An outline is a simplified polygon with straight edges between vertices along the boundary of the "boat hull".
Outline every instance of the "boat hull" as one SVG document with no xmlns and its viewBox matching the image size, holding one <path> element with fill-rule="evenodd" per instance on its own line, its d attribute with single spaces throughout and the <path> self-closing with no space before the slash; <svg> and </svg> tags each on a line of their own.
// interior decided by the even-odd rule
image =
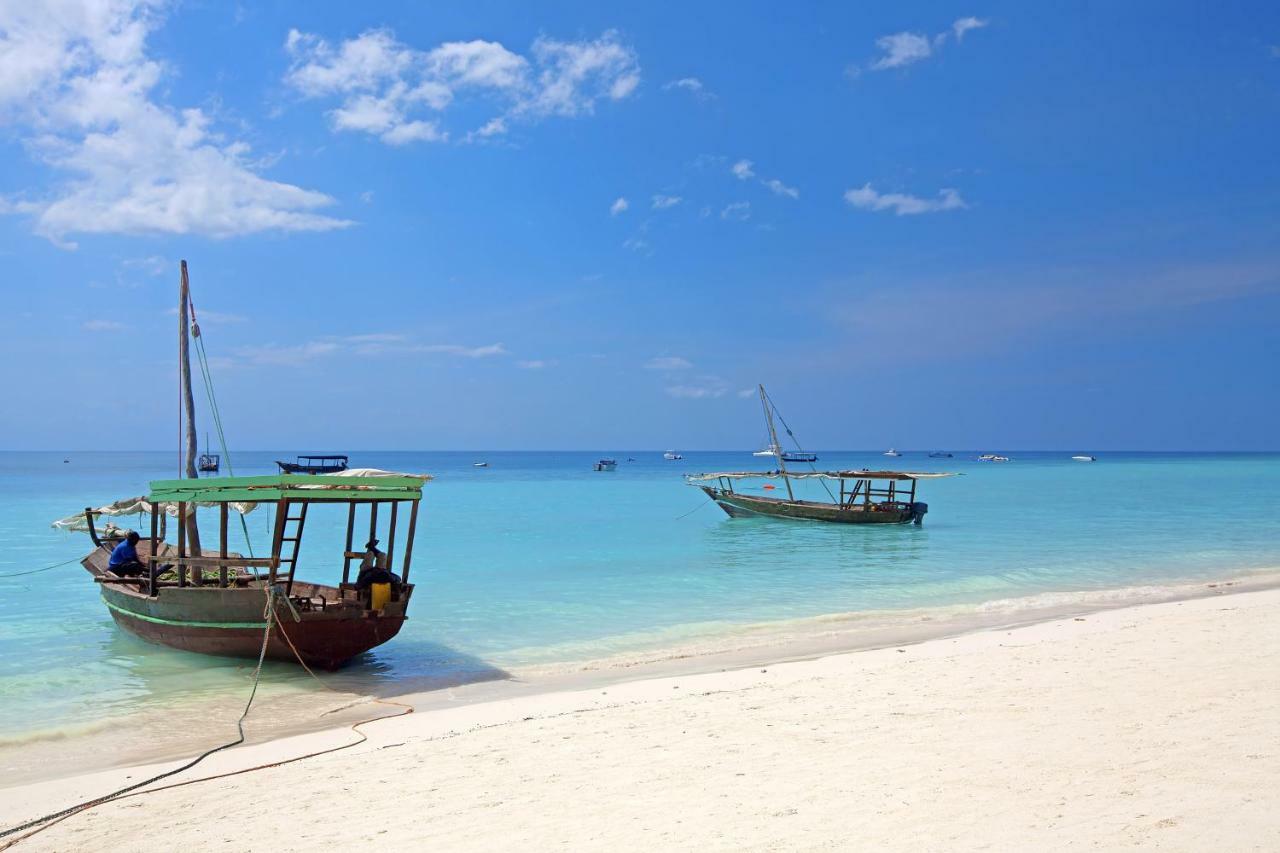
<svg viewBox="0 0 1280 853">
<path fill-rule="evenodd" d="M 928 505 L 922 503 L 883 505 L 867 508 L 862 505 L 842 507 L 835 504 L 750 496 L 728 492 L 709 486 L 701 486 L 702 490 L 731 517 L 763 517 L 848 524 L 921 524 Z"/>
<path fill-rule="evenodd" d="M 282 473 L 295 474 L 309 474 L 318 475 L 339 473 L 348 469 L 348 465 L 305 465 L 280 461 L 276 462 Z"/>
<path fill-rule="evenodd" d="M 179 650 L 219 656 L 256 658 L 261 649 L 266 622 L 264 612 L 267 598 L 262 581 L 253 581 L 251 585 L 222 588 L 215 585 L 159 588 L 157 596 L 149 596 L 133 584 L 101 584 L 102 598 L 117 625 L 144 640 Z M 368 610 L 358 601 L 342 599 L 337 589 L 313 584 L 294 583 L 294 598 L 316 601 L 327 598 L 325 609 L 294 605 L 294 610 L 278 605 L 265 657 L 295 663 L 300 657 L 307 666 L 331 670 L 339 668 L 353 658 L 392 639 L 402 627 L 413 586 L 406 584 L 397 601 L 389 602 L 381 612 Z M 107 577 L 96 563 L 102 562 L 100 550 L 84 560 L 85 568 L 96 577 Z"/>
</svg>

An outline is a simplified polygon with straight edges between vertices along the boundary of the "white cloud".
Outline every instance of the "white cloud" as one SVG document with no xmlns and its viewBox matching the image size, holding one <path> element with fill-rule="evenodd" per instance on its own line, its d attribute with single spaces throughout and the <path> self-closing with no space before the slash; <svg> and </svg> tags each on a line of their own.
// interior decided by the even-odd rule
<svg viewBox="0 0 1280 853">
<path fill-rule="evenodd" d="M 703 91 L 704 87 L 702 82 L 698 78 L 688 77 L 674 80 L 664 84 L 663 89 L 668 90 L 675 88 L 683 89 L 695 93 Z"/>
<path fill-rule="evenodd" d="M 399 332 L 368 332 L 355 334 L 327 336 L 297 344 L 275 344 L 243 346 L 233 350 L 233 365 L 256 366 L 304 367 L 318 360 L 337 355 L 371 358 L 384 357 L 413 357 L 425 354 L 437 354 L 466 359 L 483 359 L 511 354 L 502 343 L 473 346 L 457 344 L 424 344 L 415 342 L 410 336 Z M 242 322 L 245 318 L 235 315 L 200 312 L 200 322 Z M 517 365 L 528 369 L 530 365 L 551 366 L 553 361 L 521 362 Z M 103 330 L 115 327 L 101 326 Z"/>
<path fill-rule="evenodd" d="M 684 399 L 711 399 L 723 397 L 728 393 L 728 384 L 718 376 L 708 375 L 696 377 L 693 381 L 669 386 L 664 389 L 669 396 Z"/>
<path fill-rule="evenodd" d="M 395 146 L 418 141 L 447 141 L 449 134 L 438 121 L 454 102 L 472 98 L 499 111 L 479 128 L 465 133 L 464 140 L 472 141 L 506 133 L 511 120 L 535 121 L 548 116 L 575 116 L 591 114 L 599 100 L 620 100 L 630 96 L 639 84 L 640 72 L 635 52 L 610 30 L 594 40 L 566 42 L 540 36 L 533 44 L 528 57 L 513 52 L 498 42 L 479 40 L 444 43 L 424 52 L 398 41 L 389 29 L 371 30 L 335 46 L 317 35 L 291 30 L 284 45 L 293 62 L 284 80 L 306 98 L 338 97 L 342 103 L 328 113 L 333 130 L 365 132 Z"/>
<path fill-rule="evenodd" d="M 743 201 L 732 203 L 723 208 L 720 213 L 720 218 L 726 220 L 731 220 L 744 221 L 750 218 L 750 202 Z"/>
<path fill-rule="evenodd" d="M 262 163 L 251 160 L 246 143 L 225 140 L 202 109 L 176 110 L 152 98 L 166 77 L 164 66 L 146 55 L 146 37 L 161 24 L 160 3 L 146 0 L 95 0 L 79 4 L 7 3 L 0 5 L 0 123 L 16 126 L 30 153 L 65 178 L 39 194 L 0 200 L 0 211 L 32 216 L 36 232 L 70 248 L 69 235 L 80 233 L 171 233 L 226 237 L 264 231 L 309 231 L 341 228 L 352 223 L 315 212 L 334 202 L 328 195 L 261 177 Z"/>
<path fill-rule="evenodd" d="M 234 313 L 205 310 L 201 309 L 198 314 L 198 322 L 210 325 L 225 325 L 238 324 L 246 322 L 248 318 L 243 315 Z"/>
<path fill-rule="evenodd" d="M 680 204 L 684 200 L 679 196 L 674 196 L 658 194 L 652 197 L 652 208 L 656 210 L 666 209 Z"/>
<path fill-rule="evenodd" d="M 379 343 L 392 343 L 403 342 L 407 337 L 401 333 L 397 333 L 377 332 L 379 333 L 366 333 L 344 336 L 342 340 L 348 343 L 356 344 Z"/>
<path fill-rule="evenodd" d="M 491 119 L 487 122 L 479 129 L 468 134 L 467 139 L 470 141 L 476 138 L 484 139 L 505 134 L 508 130 L 508 126 L 504 117 L 500 116 Z"/>
<path fill-rule="evenodd" d="M 472 347 L 453 344 L 443 344 L 421 345 L 413 347 L 411 351 L 426 353 L 440 353 L 475 359 L 509 354 L 502 342 L 488 345 Z"/>
<path fill-rule="evenodd" d="M 932 53 L 931 41 L 927 36 L 908 32 L 895 33 L 877 38 L 876 45 L 885 53 L 881 58 L 872 63 L 871 68 L 875 70 L 883 70 L 900 67 L 928 58 Z"/>
<path fill-rule="evenodd" d="M 103 319 L 93 319 L 83 323 L 82 328 L 88 331 L 121 331 L 127 327 L 122 323 L 115 321 Z"/>
<path fill-rule="evenodd" d="M 952 25 L 957 41 L 962 41 L 964 36 L 968 31 L 978 29 L 987 26 L 989 21 L 970 16 L 955 20 Z"/>
<path fill-rule="evenodd" d="M 610 214 L 614 216 L 626 211 L 629 207 L 629 201 L 624 197 L 618 197 L 610 207 Z"/>
<path fill-rule="evenodd" d="M 125 259 L 121 263 L 121 268 L 139 270 L 150 276 L 159 276 L 171 270 L 171 261 L 159 255 L 153 255 L 140 258 Z"/>
<path fill-rule="evenodd" d="M 603 97 L 619 101 L 633 93 L 640 81 L 637 57 L 632 49 L 620 43 L 616 32 L 609 31 L 593 42 L 563 42 L 542 37 L 534 42 L 532 52 L 536 63 L 541 69 L 533 86 L 517 106 L 516 112 L 543 115 L 573 116 L 592 113 L 596 101 Z"/>
<path fill-rule="evenodd" d="M 329 341 L 314 341 L 296 345 L 279 345 L 271 344 L 239 347 L 235 351 L 236 356 L 253 365 L 299 367 L 307 364 L 314 360 L 337 352 L 340 348 L 337 343 Z"/>
<path fill-rule="evenodd" d="M 637 252 L 648 252 L 650 245 L 643 237 L 637 236 L 633 236 L 626 239 L 622 244 L 624 248 Z"/>
<path fill-rule="evenodd" d="M 663 90 L 668 91 L 676 89 L 688 92 L 697 100 L 706 101 L 715 98 L 715 94 L 707 89 L 701 80 L 695 77 L 686 77 L 671 81 L 663 85 Z"/>
<path fill-rule="evenodd" d="M 374 199 L 374 192 L 370 190 L 360 193 L 359 197 L 361 201 L 366 204 L 370 204 Z"/>
<path fill-rule="evenodd" d="M 854 207 L 874 211 L 891 211 L 900 216 L 939 212 L 967 208 L 966 204 L 956 190 L 949 188 L 941 189 L 936 198 L 930 199 L 899 193 L 878 193 L 869 182 L 861 188 L 847 190 L 844 194 L 845 201 Z"/>
<path fill-rule="evenodd" d="M 788 186 L 776 178 L 763 181 L 764 185 L 776 194 L 786 196 L 795 199 L 799 199 L 799 193 L 798 189 Z"/>
<path fill-rule="evenodd" d="M 196 313 L 195 319 L 199 324 L 212 326 L 240 324 L 246 322 L 248 318 L 240 314 L 201 309 Z M 178 308 L 174 307 L 164 311 L 169 316 L 177 317 Z"/>
<path fill-rule="evenodd" d="M 789 186 L 777 178 L 759 178 L 759 182 L 776 194 L 790 197 L 794 199 L 799 197 L 799 192 L 796 188 Z M 740 180 L 746 181 L 757 177 L 753 161 L 744 158 L 737 161 L 730 168 L 731 173 Z"/>
<path fill-rule="evenodd" d="M 693 367 L 692 363 L 686 359 L 676 356 L 662 356 L 653 358 L 648 361 L 643 365 L 645 369 L 658 370 L 680 370 L 689 369 Z"/>
<path fill-rule="evenodd" d="M 744 399 L 752 397 L 757 394 L 757 388 L 744 388 L 736 392 L 736 395 L 740 398 Z"/>
<path fill-rule="evenodd" d="M 925 34 L 904 32 L 883 36 L 876 40 L 876 45 L 882 52 L 882 56 L 870 65 L 871 70 L 884 70 L 903 67 L 928 58 L 935 54 L 946 42 L 949 34 L 945 32 L 938 33 L 931 38 Z M 954 20 L 951 28 L 957 42 L 961 42 L 967 32 L 987 26 L 989 22 L 985 19 L 969 16 Z M 846 70 L 846 76 L 857 77 L 857 68 L 852 66 Z"/>
<path fill-rule="evenodd" d="M 542 369 L 550 365 L 548 362 L 540 359 L 534 360 L 520 360 L 516 362 L 516 366 L 521 369 L 532 370 Z"/>
<path fill-rule="evenodd" d="M 702 386 L 677 385 L 666 387 L 666 393 L 672 397 L 690 399 L 699 399 L 721 397 L 726 393 L 722 388 L 710 388 Z"/>
</svg>

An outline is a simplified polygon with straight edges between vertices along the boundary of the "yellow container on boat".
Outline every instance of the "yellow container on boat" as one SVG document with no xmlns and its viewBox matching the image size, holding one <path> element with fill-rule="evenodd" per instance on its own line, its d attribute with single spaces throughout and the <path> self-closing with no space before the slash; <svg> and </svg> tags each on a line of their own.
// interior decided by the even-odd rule
<svg viewBox="0 0 1280 853">
<path fill-rule="evenodd" d="M 370 585 L 371 595 L 371 609 L 381 612 L 389 602 L 391 597 L 391 584 L 384 582 L 382 583 L 374 583 Z"/>
</svg>

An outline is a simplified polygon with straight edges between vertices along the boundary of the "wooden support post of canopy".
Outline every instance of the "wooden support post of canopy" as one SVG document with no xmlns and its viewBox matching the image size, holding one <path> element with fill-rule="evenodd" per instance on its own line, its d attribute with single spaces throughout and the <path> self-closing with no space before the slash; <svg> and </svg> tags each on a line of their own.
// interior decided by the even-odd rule
<svg viewBox="0 0 1280 853">
<path fill-rule="evenodd" d="M 226 558 L 228 554 L 228 524 L 229 516 L 227 503 L 219 503 L 220 526 L 219 533 L 219 557 Z M 228 585 L 228 573 L 227 564 L 221 563 L 219 567 L 219 586 L 225 589 Z"/>
<path fill-rule="evenodd" d="M 394 563 L 394 555 L 396 530 L 398 511 L 398 501 L 391 501 L 391 509 L 389 523 L 388 540 L 386 554 L 387 567 L 389 571 Z"/>
<path fill-rule="evenodd" d="M 148 579 L 147 584 L 149 596 L 153 596 L 157 593 L 155 579 L 161 542 L 158 529 L 158 509 L 156 504 L 152 503 L 151 508 L 151 544 L 148 562 Z"/>
<path fill-rule="evenodd" d="M 356 509 L 356 503 L 353 501 L 349 503 L 349 509 L 346 533 L 342 582 L 343 587 L 348 585 L 350 581 L 349 577 L 351 564 L 351 557 L 346 555 L 351 553 L 353 545 L 353 540 Z"/>
<path fill-rule="evenodd" d="M 410 517 L 401 576 L 402 583 L 408 584 L 414 542 L 419 505 L 419 501 L 415 500 L 411 502 Z"/>
<path fill-rule="evenodd" d="M 188 529 L 185 523 L 186 502 L 177 502 L 179 520 L 178 529 L 178 554 L 179 560 L 187 555 L 187 533 Z M 184 588 L 187 584 L 187 570 L 185 564 L 179 562 L 178 569 L 178 585 Z"/>
<path fill-rule="evenodd" d="M 273 586 L 277 583 L 277 579 L 279 562 L 278 558 L 281 553 L 283 536 L 289 501 L 283 498 L 276 502 L 275 515 L 272 543 L 272 563 L 269 569 L 268 583 Z"/>
</svg>

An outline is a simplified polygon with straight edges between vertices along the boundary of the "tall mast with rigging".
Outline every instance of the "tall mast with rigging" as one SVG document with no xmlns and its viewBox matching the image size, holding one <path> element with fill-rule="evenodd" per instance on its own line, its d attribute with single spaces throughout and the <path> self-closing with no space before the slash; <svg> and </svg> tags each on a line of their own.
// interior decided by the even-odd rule
<svg viewBox="0 0 1280 853">
<path fill-rule="evenodd" d="M 772 447 L 777 458 L 779 469 L 785 483 L 789 499 L 794 500 L 792 488 L 786 469 L 783 449 L 778 439 L 774 423 L 772 410 L 762 384 L 758 384 L 758 388 L 761 402 L 765 413 Z"/>
<path fill-rule="evenodd" d="M 179 348 L 179 379 L 185 426 L 185 477 L 192 480 L 198 477 L 196 467 L 197 437 L 194 419 L 194 408 L 189 355 L 189 280 L 186 260 L 181 260 L 180 265 Z M 192 555 L 201 555 L 195 507 L 193 503 L 187 517 L 179 521 L 185 525 L 188 546 Z"/>
</svg>

